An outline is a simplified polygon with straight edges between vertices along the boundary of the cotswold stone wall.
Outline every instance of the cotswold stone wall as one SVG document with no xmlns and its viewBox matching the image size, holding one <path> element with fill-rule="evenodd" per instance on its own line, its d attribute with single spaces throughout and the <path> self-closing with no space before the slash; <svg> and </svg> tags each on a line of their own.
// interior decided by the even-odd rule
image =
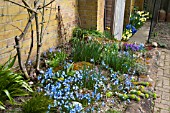
<svg viewBox="0 0 170 113">
<path fill-rule="evenodd" d="M 0 5 L 0 64 L 2 64 L 7 61 L 10 55 L 14 55 L 16 54 L 16 50 L 14 48 L 15 44 L 14 37 L 20 35 L 26 25 L 28 21 L 29 16 L 26 9 L 23 8 L 8 2 L 4 2 L 4 0 L 1 0 Z M 73 27 L 74 29 L 77 24 L 78 15 L 77 17 L 78 12 L 77 5 L 78 7 L 77 0 L 55 0 L 52 4 L 45 8 L 45 22 L 44 24 L 46 29 L 44 35 L 42 47 L 42 51 L 46 51 L 49 48 L 56 46 L 60 43 L 61 43 L 58 34 L 58 6 L 60 6 L 60 9 L 64 27 L 61 29 L 65 29 L 66 33 L 67 41 L 71 38 Z M 22 49 L 21 47 L 23 61 L 27 58 L 27 57 L 31 40 L 31 29 L 29 29 L 29 31 L 22 41 L 21 40 Z M 36 37 L 35 24 L 35 20 L 33 20 L 33 26 L 32 26 L 34 33 L 34 46 L 31 57 L 33 60 L 36 52 Z M 35 7 L 33 5 L 33 0 L 27 0 L 28 3 L 31 4 L 31 7 Z M 13 0 L 13 1 L 18 3 L 22 3 L 21 0 Z M 48 3 L 52 0 L 46 0 L 46 3 Z M 39 22 L 41 22 L 41 18 L 39 18 Z M 43 2 L 43 0 L 39 1 Z M 52 7 L 52 9 L 49 8 Z"/>
</svg>

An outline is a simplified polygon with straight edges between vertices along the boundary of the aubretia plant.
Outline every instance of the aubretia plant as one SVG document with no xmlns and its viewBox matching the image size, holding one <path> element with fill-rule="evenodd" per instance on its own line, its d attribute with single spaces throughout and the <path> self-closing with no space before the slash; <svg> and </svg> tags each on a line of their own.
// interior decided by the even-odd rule
<svg viewBox="0 0 170 113">
<path fill-rule="evenodd" d="M 142 43 L 138 45 L 139 44 L 131 43 L 124 43 L 123 47 L 124 45 L 124 50 L 127 51 L 134 51 L 135 52 L 140 51 L 144 51 L 145 50 L 144 45 L 143 43 L 142 45 Z"/>
</svg>

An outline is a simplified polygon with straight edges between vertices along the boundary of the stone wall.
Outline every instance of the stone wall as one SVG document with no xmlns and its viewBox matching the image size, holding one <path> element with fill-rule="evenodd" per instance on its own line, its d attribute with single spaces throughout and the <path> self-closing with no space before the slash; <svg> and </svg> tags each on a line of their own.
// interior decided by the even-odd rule
<svg viewBox="0 0 170 113">
<path fill-rule="evenodd" d="M 8 59 L 10 55 L 14 55 L 16 54 L 16 50 L 14 48 L 15 44 L 14 37 L 20 35 L 26 25 L 27 22 L 29 17 L 26 9 L 23 8 L 8 2 L 3 2 L 5 1 L 1 0 L 0 5 L 0 64 L 3 64 Z M 50 10 L 51 5 L 48 6 L 45 10 L 45 23 L 44 23 L 46 29 L 44 33 L 43 43 L 42 47 L 42 51 L 45 51 L 50 48 L 56 46 L 60 43 L 58 33 L 58 18 L 56 18 L 58 14 L 58 6 L 60 6 L 62 19 L 63 19 L 63 23 L 64 27 L 62 27 L 62 29 L 64 28 L 66 32 L 67 39 L 68 41 L 71 37 L 73 28 L 77 25 L 77 21 L 78 15 L 77 17 L 78 12 L 77 7 L 77 0 L 54 0 L 56 1 L 52 3 L 52 10 Z M 25 60 L 27 55 L 28 55 L 29 48 L 31 41 L 31 30 L 30 28 L 27 34 L 21 42 L 22 48 L 21 47 L 23 61 L 24 60 Z M 36 37 L 35 24 L 35 20 L 33 20 L 33 26 L 32 26 L 34 33 L 34 46 L 31 57 L 33 59 L 35 58 L 36 48 Z M 32 5 L 30 6 L 33 7 L 33 0 L 27 0 L 28 3 Z M 22 3 L 21 0 L 13 0 L 13 1 L 18 3 Z M 52 0 L 46 0 L 46 3 L 50 3 L 48 2 Z M 93 7 L 93 5 L 89 5 L 89 7 Z M 41 22 L 41 18 L 39 18 L 39 22 Z M 44 0 L 40 0 L 41 2 Z"/>
</svg>

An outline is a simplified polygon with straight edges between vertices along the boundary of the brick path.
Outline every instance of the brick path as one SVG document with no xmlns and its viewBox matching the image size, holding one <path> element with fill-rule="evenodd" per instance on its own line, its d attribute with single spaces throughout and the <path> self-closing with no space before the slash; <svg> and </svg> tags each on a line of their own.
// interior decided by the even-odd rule
<svg viewBox="0 0 170 113">
<path fill-rule="evenodd" d="M 163 49 L 159 50 L 161 51 L 161 55 L 160 57 L 158 70 L 157 74 L 157 78 L 155 86 L 156 92 L 159 97 L 155 100 L 154 113 L 170 113 L 170 50 Z"/>
</svg>

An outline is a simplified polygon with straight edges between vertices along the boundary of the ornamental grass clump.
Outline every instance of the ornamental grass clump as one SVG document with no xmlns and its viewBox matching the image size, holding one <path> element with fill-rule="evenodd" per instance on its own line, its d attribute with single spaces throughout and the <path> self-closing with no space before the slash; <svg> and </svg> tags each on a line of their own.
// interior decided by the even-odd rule
<svg viewBox="0 0 170 113">
<path fill-rule="evenodd" d="M 100 55 L 102 51 L 102 45 L 96 42 L 91 40 L 87 42 L 86 42 L 83 40 L 77 39 L 73 39 L 73 43 L 72 54 L 73 60 L 74 62 L 83 61 L 90 62 L 91 59 L 94 59 L 95 62 L 98 62 L 100 58 Z"/>
<path fill-rule="evenodd" d="M 5 64 L 0 66 L 0 109 L 5 109 L 5 107 L 4 103 L 7 101 L 11 102 L 9 103 L 15 105 L 16 103 L 14 99 L 14 97 L 23 96 L 29 95 L 29 92 L 33 92 L 33 91 L 26 81 L 24 81 L 24 79 L 21 74 L 19 74 L 15 73 L 10 70 L 14 64 L 16 57 L 16 56 L 13 58 L 10 57 L 10 58 Z"/>
<path fill-rule="evenodd" d="M 111 68 L 114 70 L 112 71 L 123 73 L 121 74 L 126 73 L 128 73 L 130 68 L 133 67 L 134 67 L 134 66 L 136 59 L 137 58 L 133 58 L 133 54 L 132 56 L 129 52 L 121 51 L 122 52 L 116 51 L 111 51 L 107 50 L 103 53 L 102 54 L 102 58 L 103 60 L 101 62 L 102 65 L 107 68 Z"/>
</svg>

